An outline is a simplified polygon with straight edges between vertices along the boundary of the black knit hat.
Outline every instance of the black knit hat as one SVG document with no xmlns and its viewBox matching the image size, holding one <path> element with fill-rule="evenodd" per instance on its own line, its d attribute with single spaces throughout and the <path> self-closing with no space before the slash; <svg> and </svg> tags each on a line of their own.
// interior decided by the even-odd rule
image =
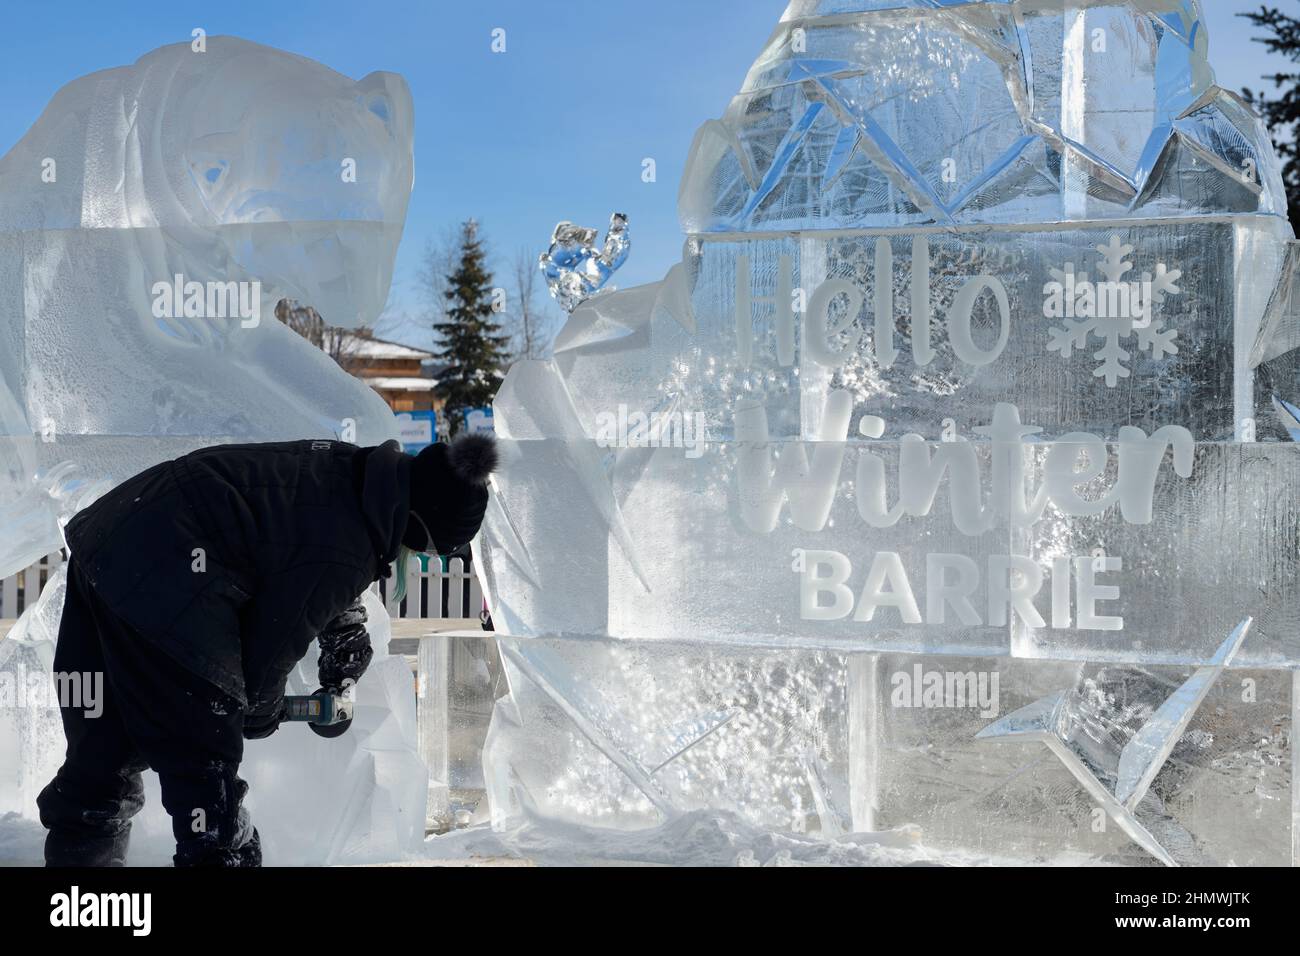
<svg viewBox="0 0 1300 956">
<path fill-rule="evenodd" d="M 488 500 L 487 480 L 497 465 L 498 457 L 494 438 L 483 434 L 461 436 L 451 444 L 437 443 L 422 450 L 413 460 L 410 476 L 410 513 L 402 543 L 414 551 L 435 551 L 440 554 L 448 554 L 470 542 L 477 533 L 483 521 Z"/>
</svg>

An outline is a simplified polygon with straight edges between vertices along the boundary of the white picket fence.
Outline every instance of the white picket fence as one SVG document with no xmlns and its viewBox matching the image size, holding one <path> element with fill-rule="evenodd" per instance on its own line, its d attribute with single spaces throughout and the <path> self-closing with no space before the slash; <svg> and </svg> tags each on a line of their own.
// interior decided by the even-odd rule
<svg viewBox="0 0 1300 956">
<path fill-rule="evenodd" d="M 406 595 L 400 604 L 392 601 L 390 596 L 395 592 L 394 579 L 383 579 L 375 586 L 385 603 L 391 617 L 395 619 L 421 619 L 478 618 L 483 608 L 483 596 L 481 587 L 469 564 L 460 558 L 449 558 L 445 572 L 438 567 L 439 563 L 436 559 L 429 560 L 430 570 L 422 572 L 419 559 L 408 560 Z"/>
<path fill-rule="evenodd" d="M 399 603 L 388 601 L 386 595 L 392 592 L 391 580 L 384 580 L 375 587 L 381 598 L 385 600 L 391 617 L 405 619 L 477 618 L 483 607 L 482 590 L 471 568 L 461 558 L 452 558 L 445 573 L 436 561 L 430 561 L 430 571 L 422 571 L 418 559 L 408 562 L 407 597 Z M 0 619 L 15 619 L 33 602 L 63 562 L 62 554 L 56 551 L 9 578 L 0 579 Z"/>
<path fill-rule="evenodd" d="M 64 559 L 61 552 L 55 552 L 40 559 L 25 569 L 12 576 L 0 580 L 0 619 L 16 619 L 29 606 L 35 601 L 49 580 L 62 565 Z"/>
</svg>

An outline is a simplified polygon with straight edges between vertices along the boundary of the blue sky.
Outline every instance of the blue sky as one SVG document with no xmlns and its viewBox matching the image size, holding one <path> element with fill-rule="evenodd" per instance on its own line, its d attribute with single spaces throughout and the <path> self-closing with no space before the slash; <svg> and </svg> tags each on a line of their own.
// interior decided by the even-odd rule
<svg viewBox="0 0 1300 956">
<path fill-rule="evenodd" d="M 520 246 L 540 253 L 560 218 L 603 228 L 614 210 L 630 214 L 634 253 L 618 277 L 621 287 L 657 280 L 680 255 L 682 238 L 676 217 L 677 183 L 697 125 L 721 113 L 780 16 L 785 0 L 571 0 L 559 4 L 529 0 L 315 0 L 304 2 L 229 0 L 219 5 L 181 0 L 7 2 L 7 28 L 0 40 L 0 84 L 6 103 L 0 114 L 0 152 L 7 151 L 24 133 L 60 86 L 79 75 L 130 62 L 157 46 L 189 39 L 191 29 L 237 35 L 307 56 L 355 78 L 380 68 L 403 74 L 412 90 L 416 113 L 416 182 L 395 277 L 396 312 L 411 317 L 395 336 L 416 344 L 423 340 L 418 272 L 425 241 L 470 216 L 478 218 L 502 266 Z M 1262 86 L 1257 77 L 1271 65 L 1236 12 L 1259 8 L 1258 0 L 1203 0 L 1211 36 L 1211 57 L 1222 86 Z M 657 163 L 657 183 L 642 182 L 642 161 L 649 156 Z M 491 52 L 492 30 L 506 30 L 506 54 Z M 1274 0 L 1282 9 L 1300 11 L 1297 0 Z"/>
</svg>

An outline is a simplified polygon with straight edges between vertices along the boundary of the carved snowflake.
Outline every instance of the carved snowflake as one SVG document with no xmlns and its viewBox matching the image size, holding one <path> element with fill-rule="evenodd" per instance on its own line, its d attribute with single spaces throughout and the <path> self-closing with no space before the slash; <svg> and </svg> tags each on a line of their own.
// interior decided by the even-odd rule
<svg viewBox="0 0 1300 956">
<path fill-rule="evenodd" d="M 1168 295 L 1179 295 L 1182 291 L 1176 283 L 1182 274 L 1181 270 L 1171 270 L 1162 262 L 1157 264 L 1155 274 L 1144 272 L 1138 289 L 1149 290 L 1149 312 L 1144 315 L 1142 308 L 1130 307 L 1129 315 L 1062 318 L 1063 326 L 1051 329 L 1048 350 L 1060 352 L 1063 358 L 1069 358 L 1075 348 L 1086 349 L 1090 335 L 1103 340 L 1102 348 L 1093 355 L 1102 363 L 1093 373 L 1095 377 L 1104 377 L 1108 387 L 1115 387 L 1119 379 L 1130 377 L 1130 370 L 1124 363 L 1133 356 L 1122 344 L 1131 337 L 1135 337 L 1137 350 L 1147 349 L 1155 359 L 1179 353 L 1173 341 L 1178 335 L 1177 330 L 1164 330 L 1165 320 L 1155 317 L 1155 311 Z M 1114 236 L 1108 245 L 1095 247 L 1102 257 L 1100 269 L 1106 284 L 1132 283 L 1124 277 L 1134 268 L 1128 258 L 1135 249 Z M 1086 283 L 1105 290 L 1102 283 L 1092 284 L 1087 272 L 1075 272 L 1074 263 L 1067 263 L 1063 270 L 1051 269 L 1052 279 L 1064 288 L 1081 288 Z"/>
</svg>

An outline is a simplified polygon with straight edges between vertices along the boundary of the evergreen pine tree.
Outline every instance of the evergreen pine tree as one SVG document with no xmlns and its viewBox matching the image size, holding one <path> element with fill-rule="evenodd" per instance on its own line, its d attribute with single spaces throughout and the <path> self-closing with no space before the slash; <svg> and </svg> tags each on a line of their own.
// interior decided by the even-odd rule
<svg viewBox="0 0 1300 956">
<path fill-rule="evenodd" d="M 1243 91 L 1245 97 L 1264 118 L 1273 136 L 1274 144 L 1283 163 L 1283 178 L 1288 197 L 1289 216 L 1294 227 L 1300 228 L 1300 154 L 1296 140 L 1296 125 L 1300 118 L 1300 74 L 1292 71 L 1265 75 L 1263 79 L 1270 80 L 1281 95 L 1272 99 L 1248 89 Z M 1259 11 L 1238 14 L 1256 26 L 1266 29 L 1271 35 L 1253 38 L 1271 53 L 1281 54 L 1294 63 L 1300 63 L 1300 20 L 1281 13 L 1278 9 L 1262 5 Z"/>
<path fill-rule="evenodd" d="M 470 219 L 462 227 L 459 259 L 454 271 L 447 275 L 445 321 L 433 324 L 442 346 L 436 357 L 448 366 L 439 376 L 435 394 L 442 399 L 452 435 L 460 429 L 465 409 L 490 405 L 503 378 L 502 367 L 508 359 L 507 348 L 509 339 L 494 320 L 492 278 L 486 267 L 483 245 L 477 234 L 477 223 Z"/>
</svg>

